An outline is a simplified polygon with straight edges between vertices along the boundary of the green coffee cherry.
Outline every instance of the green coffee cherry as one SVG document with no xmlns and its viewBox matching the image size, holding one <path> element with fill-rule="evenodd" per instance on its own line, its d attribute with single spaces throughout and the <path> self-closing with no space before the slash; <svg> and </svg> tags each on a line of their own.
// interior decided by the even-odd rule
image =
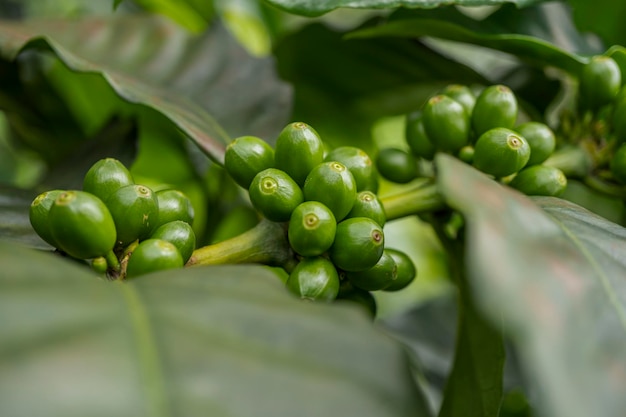
<svg viewBox="0 0 626 417">
<path fill-rule="evenodd" d="M 29 218 L 31 225 L 37 234 L 47 243 L 54 247 L 58 248 L 58 245 L 51 232 L 50 227 L 49 213 L 52 206 L 57 197 L 65 191 L 61 190 L 51 190 L 39 194 L 32 202 L 29 209 Z"/>
<path fill-rule="evenodd" d="M 369 191 L 363 191 L 357 194 L 352 210 L 348 213 L 347 218 L 362 217 L 366 217 L 372 219 L 382 227 L 386 224 L 386 216 L 383 205 L 377 195 Z"/>
<path fill-rule="evenodd" d="M 274 149 L 266 142 L 258 137 L 250 136 L 243 136 L 237 138 L 226 147 L 224 166 L 226 170 L 236 183 L 242 187 L 248 189 L 255 175 L 263 170 L 274 166 Z"/>
<path fill-rule="evenodd" d="M 517 172 L 525 166 L 530 157 L 530 147 L 524 138 L 511 130 L 503 128 L 494 128 L 484 133 L 475 144 L 475 148 L 473 165 L 478 169 L 497 178 L 502 178 Z"/>
<path fill-rule="evenodd" d="M 418 111 L 407 115 L 405 129 L 405 139 L 412 153 L 416 157 L 420 157 L 428 160 L 432 160 L 436 152 L 436 148 L 428 137 L 425 130 L 423 121 L 422 112 Z"/>
<path fill-rule="evenodd" d="M 469 142 L 470 124 L 465 108 L 461 104 L 449 97 L 444 95 L 436 95 L 428 100 L 423 111 L 423 118 L 424 128 L 427 136 L 435 148 L 442 151 L 455 153 Z"/>
<path fill-rule="evenodd" d="M 356 184 L 353 176 L 346 166 L 336 161 L 328 161 L 320 164 L 313 168 L 307 177 L 303 187 L 304 199 L 307 201 L 319 201 L 328 207 L 333 213 L 337 221 L 341 221 L 349 213 L 353 206 L 356 195 Z"/>
<path fill-rule="evenodd" d="M 469 145 L 467 145 L 462 148 L 458 151 L 457 157 L 462 161 L 469 164 L 472 164 L 474 159 L 474 155 L 475 151 L 473 146 Z"/>
<path fill-rule="evenodd" d="M 338 300 L 344 300 L 360 306 L 367 312 L 370 317 L 375 318 L 377 311 L 377 304 L 375 298 L 369 291 L 354 287 L 350 282 L 346 280 L 341 284 L 339 293 L 337 297 Z"/>
<path fill-rule="evenodd" d="M 468 117 L 472 114 L 476 99 L 473 93 L 470 88 L 465 85 L 453 84 L 445 87 L 442 93 L 458 102 L 463 106 Z"/>
<path fill-rule="evenodd" d="M 178 220 L 183 221 L 193 226 L 194 215 L 195 215 L 193 206 L 190 199 L 181 191 L 172 189 L 167 189 L 158 191 L 155 193 L 158 207 L 158 217 L 154 223 L 154 228 L 156 228 L 167 223 Z"/>
<path fill-rule="evenodd" d="M 615 153 L 612 158 L 610 162 L 610 169 L 615 179 L 622 184 L 626 184 L 626 144 L 622 144 Z"/>
<path fill-rule="evenodd" d="M 397 269 L 396 279 L 391 282 L 391 284 L 384 288 L 384 291 L 398 291 L 407 287 L 414 280 L 417 275 L 417 269 L 410 257 L 405 253 L 399 250 L 389 248 L 385 248 L 385 252 L 389 254 L 394 259 Z"/>
<path fill-rule="evenodd" d="M 392 256 L 386 251 L 384 251 L 378 262 L 371 268 L 361 271 L 351 272 L 347 272 L 346 276 L 355 287 L 370 291 L 381 290 L 390 285 L 397 277 L 397 266 Z"/>
<path fill-rule="evenodd" d="M 345 271 L 362 271 L 373 267 L 379 260 L 383 253 L 384 245 L 384 234 L 381 226 L 371 219 L 362 217 L 348 218 L 338 224 L 333 244 L 329 250 L 329 254 L 330 258 L 337 267 Z"/>
<path fill-rule="evenodd" d="M 183 259 L 181 255 L 174 244 L 160 239 L 146 239 L 138 244 L 128 260 L 126 272 L 126 278 L 128 279 L 153 272 L 170 269 L 182 268 L 184 264 Z"/>
<path fill-rule="evenodd" d="M 312 258 L 305 258 L 298 263 L 289 276 L 286 284 L 288 289 L 296 295 L 304 299 L 324 301 L 331 301 L 335 299 L 339 291 L 340 281 L 336 270 L 332 262 L 322 257 L 316 257 Z"/>
<path fill-rule="evenodd" d="M 584 108 L 595 110 L 604 105 L 608 104 L 617 97 L 621 84 L 621 72 L 619 67 L 615 61 L 610 57 L 606 56 L 594 56 L 583 68 L 580 78 L 580 85 L 579 85 L 581 104 Z"/>
<path fill-rule="evenodd" d="M 254 207 L 264 216 L 271 221 L 280 222 L 288 221 L 293 211 L 299 204 L 303 202 L 303 192 L 295 181 L 285 172 L 275 168 L 269 168 L 258 173 L 254 178 L 249 189 L 249 197 Z"/>
<path fill-rule="evenodd" d="M 98 274 L 102 275 L 106 274 L 109 266 L 105 257 L 97 257 L 92 260 L 90 264 L 92 270 Z"/>
<path fill-rule="evenodd" d="M 291 216 L 288 228 L 288 240 L 293 250 L 300 255 L 309 257 L 321 255 L 328 250 L 334 241 L 336 229 L 336 220 L 331 210 L 322 203 L 315 201 L 307 201 L 297 206 L 294 210 Z"/>
<path fill-rule="evenodd" d="M 173 244 L 178 250 L 182 257 L 184 264 L 188 261 L 195 249 L 196 243 L 196 236 L 191 226 L 183 221 L 177 220 L 161 225 L 151 233 L 150 238 L 164 240 Z"/>
<path fill-rule="evenodd" d="M 378 188 L 378 175 L 371 159 L 367 153 L 361 149 L 351 146 L 342 146 L 331 151 L 324 159 L 326 162 L 335 161 L 345 165 L 352 174 L 354 178 L 357 192 L 365 190 L 376 192 Z"/>
<path fill-rule="evenodd" d="M 306 178 L 309 173 L 314 167 L 323 162 L 324 156 L 323 142 L 315 130 L 310 126 L 302 122 L 295 122 L 286 126 L 280 134 L 277 139 L 275 147 L 275 167 L 285 172 L 292 177 L 299 186 L 303 186 Z"/>
<path fill-rule="evenodd" d="M 90 259 L 100 257 L 105 257 L 111 253 L 116 241 L 116 230 L 114 221 L 109 211 L 103 202 L 92 194 L 81 191 L 65 191 L 59 195 L 52 205 L 49 212 L 50 231 L 59 248 L 74 258 L 83 259 Z"/>
<path fill-rule="evenodd" d="M 134 184 L 122 187 L 112 194 L 105 202 L 115 222 L 115 226 L 117 231 L 117 241 L 119 246 L 125 246 L 138 239 L 143 239 L 148 237 L 158 220 L 159 213 L 157 196 L 148 186 Z"/>
<path fill-rule="evenodd" d="M 493 128 L 505 128 L 512 129 L 516 122 L 518 113 L 518 104 L 515 95 L 507 86 L 501 85 L 492 85 L 483 90 L 476 100 L 471 119 L 475 136 L 479 137 L 484 133 Z"/>
<path fill-rule="evenodd" d="M 554 133 L 547 125 L 537 122 L 528 122 L 520 125 L 515 128 L 515 131 L 525 138 L 529 145 L 531 150 L 529 161 L 527 162 L 527 166 L 542 164 L 554 151 L 556 146 L 556 141 Z"/>
<path fill-rule="evenodd" d="M 105 201 L 109 198 L 109 196 L 123 186 L 134 184 L 133 177 L 129 171 L 119 160 L 112 158 L 106 158 L 98 161 L 92 166 L 85 175 L 83 181 L 83 190 L 92 194 Z"/>
<path fill-rule="evenodd" d="M 376 158 L 376 165 L 379 172 L 382 177 L 388 180 L 396 183 L 403 184 L 410 182 L 418 177 L 418 161 L 413 155 L 403 150 L 395 148 L 385 148 L 380 150 Z"/>
<path fill-rule="evenodd" d="M 557 168 L 549 166 L 537 165 L 525 168 L 518 173 L 508 185 L 527 195 L 544 196 L 559 196 L 564 192 L 567 185 L 567 179 L 563 172 Z"/>
</svg>

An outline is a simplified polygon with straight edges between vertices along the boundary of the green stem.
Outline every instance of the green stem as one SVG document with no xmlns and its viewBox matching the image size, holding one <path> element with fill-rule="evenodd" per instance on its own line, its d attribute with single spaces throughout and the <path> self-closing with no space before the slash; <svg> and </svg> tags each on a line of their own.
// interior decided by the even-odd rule
<svg viewBox="0 0 626 417">
<path fill-rule="evenodd" d="M 113 250 L 110 250 L 105 256 L 105 258 L 109 267 L 115 272 L 119 272 L 121 268 L 119 261 Z"/>
<path fill-rule="evenodd" d="M 226 264 L 257 263 L 274 266 L 282 266 L 289 270 L 295 259 L 288 242 L 284 224 L 263 219 L 257 226 L 233 238 L 197 249 L 193 253 L 186 266 Z"/>
<path fill-rule="evenodd" d="M 584 178 L 584 183 L 589 187 L 606 195 L 614 197 L 621 199 L 626 199 L 626 188 L 623 186 L 609 183 L 604 181 L 596 176 L 590 175 Z"/>
<path fill-rule="evenodd" d="M 439 210 L 446 207 L 442 197 L 439 192 L 435 183 L 429 181 L 428 183 L 422 184 L 418 187 L 414 189 L 393 195 L 383 197 L 381 200 L 385 210 L 387 220 L 392 220 L 412 215 L 425 213 Z"/>
</svg>

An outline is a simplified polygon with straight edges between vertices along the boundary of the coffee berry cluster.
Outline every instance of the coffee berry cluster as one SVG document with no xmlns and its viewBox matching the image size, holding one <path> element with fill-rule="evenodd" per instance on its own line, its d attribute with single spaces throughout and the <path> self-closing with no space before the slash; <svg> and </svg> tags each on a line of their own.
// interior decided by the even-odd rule
<svg viewBox="0 0 626 417">
<path fill-rule="evenodd" d="M 325 144 L 315 130 L 305 122 L 294 122 L 286 126 L 278 136 L 274 147 L 260 138 L 252 136 L 238 137 L 226 147 L 224 167 L 237 184 L 246 189 L 252 206 L 269 221 L 285 223 L 289 243 L 298 260 L 287 281 L 287 288 L 302 298 L 321 300 L 355 297 L 370 298 L 369 291 L 382 290 L 392 291 L 404 288 L 415 278 L 416 269 L 409 257 L 403 252 L 385 247 L 383 227 L 386 221 L 385 211 L 377 195 L 378 175 L 372 160 L 366 152 L 354 146 L 342 146 L 325 153 Z"/>
<path fill-rule="evenodd" d="M 555 167 L 542 164 L 555 151 L 556 141 L 554 132 L 544 123 L 532 121 L 518 124 L 518 101 L 511 89 L 504 85 L 492 85 L 485 88 L 477 95 L 467 86 L 454 84 L 446 87 L 439 93 L 429 98 L 421 109 L 407 115 L 405 137 L 409 152 L 394 148 L 382 149 L 375 160 L 379 171 L 384 178 L 397 183 L 408 183 L 420 175 L 419 160 L 432 160 L 437 151 L 452 154 L 483 172 L 529 195 L 542 195 L 557 196 L 563 192 L 568 182 L 562 171 Z"/>
<path fill-rule="evenodd" d="M 194 218 L 194 210 L 188 197 L 178 190 L 168 189 L 155 192 L 147 186 L 135 183 L 129 170 L 117 159 L 107 158 L 96 162 L 83 177 L 83 190 L 53 190 L 44 192 L 37 196 L 31 204 L 29 214 L 32 227 L 43 240 L 70 257 L 88 261 L 95 271 L 117 278 L 130 278 L 160 270 L 183 267 L 192 254 L 196 244 L 196 237 L 191 226 Z"/>
</svg>

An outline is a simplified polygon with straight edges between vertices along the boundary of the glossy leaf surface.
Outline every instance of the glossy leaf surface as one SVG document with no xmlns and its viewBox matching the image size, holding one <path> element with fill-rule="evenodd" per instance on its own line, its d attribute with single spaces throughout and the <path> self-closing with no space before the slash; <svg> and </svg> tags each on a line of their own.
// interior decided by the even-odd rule
<svg viewBox="0 0 626 417">
<path fill-rule="evenodd" d="M 538 411 L 543 415 L 587 416 L 591 415 L 620 416 L 626 407 L 626 398 L 621 394 L 626 388 L 626 280 L 623 273 L 626 268 L 626 230 L 571 203 L 553 198 L 530 199 L 493 181 L 481 173 L 451 157 L 440 155 L 436 161 L 440 176 L 440 189 L 448 203 L 465 216 L 467 227 L 467 266 L 473 294 L 482 310 L 495 322 L 502 320 L 506 333 L 511 336 L 519 352 L 525 372 L 536 382 L 539 395 Z"/>
<path fill-rule="evenodd" d="M 476 6 L 512 3 L 520 7 L 531 5 L 544 0 L 434 0 L 327 0 L 267 0 L 269 3 L 292 13 L 308 16 L 317 16 L 339 8 L 361 8 L 384 9 L 392 9 L 400 7 L 415 8 L 433 8 L 453 4 L 464 6 Z"/>
<path fill-rule="evenodd" d="M 216 24 L 202 36 L 194 36 L 164 18 L 121 15 L 107 18 L 94 17 L 77 20 L 43 20 L 0 23 L 0 52 L 5 59 L 14 59 L 23 48 L 50 49 L 72 70 L 100 73 L 120 96 L 128 101 L 149 106 L 164 114 L 199 145 L 213 159 L 220 162 L 223 157 L 224 145 L 230 137 L 252 132 L 261 136 L 271 136 L 285 123 L 290 96 L 289 88 L 276 79 L 270 61 L 251 58 L 228 34 L 222 26 Z"/>
<path fill-rule="evenodd" d="M 330 306 L 302 302 L 289 295 L 279 280 L 264 268 L 240 266 L 198 267 L 143 276 L 129 283 L 108 282 L 98 279 L 85 269 L 53 255 L 0 243 L 0 262 L 3 266 L 0 282 L 0 314 L 11 319 L 0 321 L 0 414 L 15 416 L 195 416 L 199 415 L 248 416 L 427 416 L 423 400 L 412 379 L 405 354 L 398 344 L 375 328 L 362 312 L 343 306 Z"/>
</svg>

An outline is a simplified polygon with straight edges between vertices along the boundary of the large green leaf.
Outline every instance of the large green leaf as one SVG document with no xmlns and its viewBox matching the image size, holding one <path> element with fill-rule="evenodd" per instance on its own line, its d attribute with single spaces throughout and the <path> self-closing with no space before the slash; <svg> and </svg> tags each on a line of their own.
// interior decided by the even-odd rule
<svg viewBox="0 0 626 417">
<path fill-rule="evenodd" d="M 519 7 L 523 7 L 544 1 L 545 0 L 439 0 L 333 0 L 266 0 L 268 3 L 292 13 L 308 16 L 317 16 L 339 8 L 361 8 L 384 9 L 392 9 L 400 7 L 415 8 L 433 8 L 453 4 L 465 6 L 498 5 L 498 4 L 513 3 Z"/>
<path fill-rule="evenodd" d="M 0 52 L 5 59 L 13 59 L 24 49 L 49 48 L 67 65 L 75 71 L 99 72 L 121 97 L 129 101 L 149 106 L 164 114 L 197 143 L 214 160 L 221 161 L 229 135 L 255 134 L 263 137 L 276 135 L 285 122 L 289 111 L 290 92 L 288 87 L 276 79 L 270 59 L 253 59 L 231 38 L 222 26 L 216 24 L 202 36 L 193 36 L 166 19 L 137 15 L 107 17 L 93 17 L 76 20 L 44 20 L 0 23 Z"/>
<path fill-rule="evenodd" d="M 0 345 L 0 414 L 8 416 L 173 416 L 340 416 L 371 417 L 428 416 L 422 396 L 413 381 L 404 350 L 392 339 L 375 328 L 362 312 L 347 306 L 332 306 L 302 302 L 289 295 L 277 278 L 262 267 L 242 266 L 198 267 L 150 275 L 126 283 L 104 282 L 87 271 L 53 255 L 0 244 L 0 262 L 4 268 L 0 278 Z"/>
<path fill-rule="evenodd" d="M 449 204 L 465 216 L 467 224 L 467 267 L 474 296 L 484 312 L 495 322 L 502 322 L 520 354 L 525 373 L 530 376 L 537 389 L 539 415 L 566 415 L 572 417 L 598 415 L 609 417 L 622 415 L 626 405 L 626 355 L 626 230 L 567 201 L 552 198 L 530 199 L 497 183 L 478 171 L 449 156 L 441 155 L 436 158 L 441 192 Z"/>
<path fill-rule="evenodd" d="M 623 24 L 623 17 L 626 12 L 626 2 L 617 2 L 610 0 L 601 0 L 592 2 L 584 0 L 569 0 L 574 13 L 574 17 L 577 24 L 581 31 L 589 32 L 601 38 L 607 45 L 622 44 L 626 44 L 626 28 Z"/>
<path fill-rule="evenodd" d="M 443 8 L 430 11 L 400 11 L 388 23 L 350 33 L 351 38 L 393 37 L 410 38 L 418 38 L 426 36 L 467 43 L 503 51 L 511 54 L 533 65 L 558 67 L 576 74 L 588 59 L 573 52 L 589 52 L 591 47 L 574 29 L 561 7 L 550 6 L 531 8 L 520 11 L 511 6 L 503 8 L 484 20 L 476 20 L 453 8 Z"/>
</svg>

